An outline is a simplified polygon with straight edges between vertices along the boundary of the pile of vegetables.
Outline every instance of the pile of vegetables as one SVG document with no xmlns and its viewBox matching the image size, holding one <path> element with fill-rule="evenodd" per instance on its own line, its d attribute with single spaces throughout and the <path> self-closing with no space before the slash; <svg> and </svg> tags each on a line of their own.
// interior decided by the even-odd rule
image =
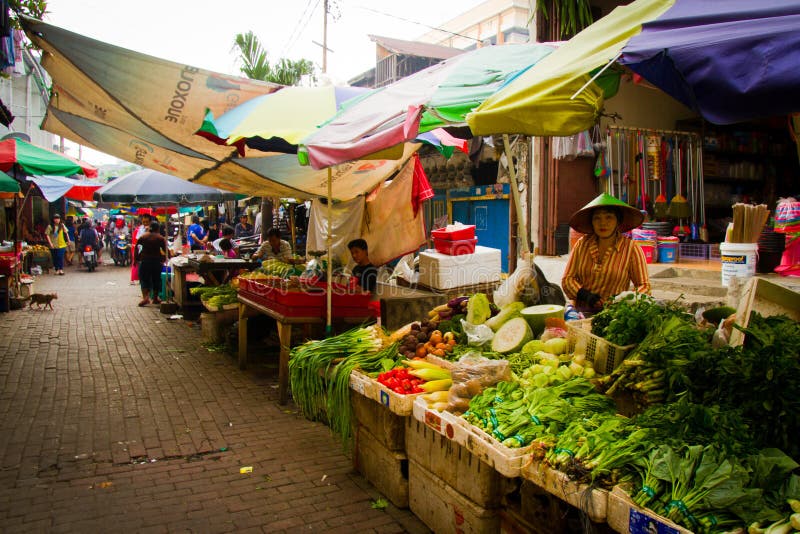
<svg viewBox="0 0 800 534">
<path fill-rule="evenodd" d="M 455 333 L 450 331 L 443 332 L 426 320 L 421 322 L 413 322 L 391 336 L 395 339 L 400 339 L 400 354 L 407 359 L 423 358 L 430 354 L 445 359 L 457 344 Z"/>
<path fill-rule="evenodd" d="M 321 340 L 309 341 L 292 349 L 289 362 L 289 378 L 293 399 L 307 418 L 311 420 L 326 420 L 334 433 L 340 436 L 346 449 L 349 445 L 351 434 L 352 411 L 349 393 L 350 373 L 357 368 L 369 373 L 394 368 L 397 351 L 397 343 L 383 344 L 388 340 L 379 326 L 372 326 L 352 329 L 339 335 Z"/>
<path fill-rule="evenodd" d="M 216 308 L 221 311 L 224 305 L 237 303 L 237 289 L 230 284 L 224 284 L 217 286 L 200 286 L 190 288 L 190 293 L 197 296 L 211 308 Z"/>
<path fill-rule="evenodd" d="M 422 360 L 404 360 L 401 365 L 383 373 L 377 376 L 377 381 L 398 394 L 411 394 L 443 391 L 447 391 L 452 384 L 450 371 L 439 366 Z"/>
</svg>

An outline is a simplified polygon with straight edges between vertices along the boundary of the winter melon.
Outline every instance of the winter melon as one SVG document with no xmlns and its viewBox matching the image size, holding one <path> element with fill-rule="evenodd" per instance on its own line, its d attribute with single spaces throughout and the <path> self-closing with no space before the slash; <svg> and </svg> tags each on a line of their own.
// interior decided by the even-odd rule
<svg viewBox="0 0 800 534">
<path fill-rule="evenodd" d="M 533 339 L 533 333 L 527 321 L 521 317 L 517 317 L 509 320 L 502 325 L 494 335 L 491 346 L 492 350 L 503 354 L 519 352 L 525 344 Z"/>
<path fill-rule="evenodd" d="M 540 336 L 544 330 L 544 323 L 546 318 L 564 318 L 564 306 L 547 304 L 525 307 L 520 313 L 528 322 L 532 330 L 535 337 Z"/>
<path fill-rule="evenodd" d="M 517 301 L 518 302 L 512 302 L 501 308 L 497 314 L 486 321 L 485 324 L 491 328 L 495 333 L 504 323 L 513 318 L 519 316 L 520 311 L 525 308 L 525 304 Z"/>
<path fill-rule="evenodd" d="M 469 298 L 467 309 L 466 321 L 472 324 L 477 325 L 484 324 L 491 316 L 491 305 L 487 295 L 480 293 L 476 293 Z"/>
</svg>

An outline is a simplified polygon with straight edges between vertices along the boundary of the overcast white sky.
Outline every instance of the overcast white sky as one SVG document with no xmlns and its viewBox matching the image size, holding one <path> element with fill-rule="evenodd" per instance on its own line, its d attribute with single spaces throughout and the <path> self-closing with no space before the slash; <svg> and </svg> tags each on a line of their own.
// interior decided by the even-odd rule
<svg viewBox="0 0 800 534">
<path fill-rule="evenodd" d="M 231 51 L 235 35 L 251 30 L 260 38 L 272 62 L 284 56 L 291 59 L 309 58 L 321 67 L 322 59 L 321 47 L 311 41 L 322 42 L 323 26 L 322 22 L 323 0 L 125 0 L 49 0 L 45 22 L 109 43 L 170 60 L 224 73 L 240 75 L 235 54 Z M 435 27 L 480 4 L 483 0 L 329 0 L 331 12 L 339 16 L 328 23 L 328 73 L 335 83 L 342 83 L 373 66 L 375 62 L 375 46 L 366 35 L 373 34 L 412 40 L 427 32 L 429 28 L 403 19 Z M 91 163 L 106 163 L 113 160 L 92 159 L 92 153 L 84 152 L 83 157 Z"/>
</svg>

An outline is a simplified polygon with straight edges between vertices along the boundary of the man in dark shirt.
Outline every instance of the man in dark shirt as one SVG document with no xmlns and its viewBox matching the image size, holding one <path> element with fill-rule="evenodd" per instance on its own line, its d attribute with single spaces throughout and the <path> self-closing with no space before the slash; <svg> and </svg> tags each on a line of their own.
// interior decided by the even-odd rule
<svg viewBox="0 0 800 534">
<path fill-rule="evenodd" d="M 369 259 L 367 242 L 363 239 L 356 239 L 349 242 L 348 245 L 352 258 L 356 265 L 353 269 L 353 275 L 357 278 L 362 289 L 371 292 L 375 291 L 377 280 L 377 268 L 371 264 Z"/>
<path fill-rule="evenodd" d="M 159 233 L 160 227 L 158 222 L 154 221 L 150 225 L 147 232 L 138 239 L 136 257 L 139 262 L 139 275 L 142 298 L 138 306 L 145 306 L 150 303 L 150 295 L 153 294 L 153 303 L 160 304 L 159 294 L 161 283 L 161 277 L 162 267 L 167 258 L 168 246 L 166 239 Z"/>
<path fill-rule="evenodd" d="M 253 226 L 248 223 L 247 213 L 240 214 L 239 222 L 235 225 L 234 230 L 235 238 L 238 239 L 244 237 L 248 237 L 253 235 Z"/>
</svg>

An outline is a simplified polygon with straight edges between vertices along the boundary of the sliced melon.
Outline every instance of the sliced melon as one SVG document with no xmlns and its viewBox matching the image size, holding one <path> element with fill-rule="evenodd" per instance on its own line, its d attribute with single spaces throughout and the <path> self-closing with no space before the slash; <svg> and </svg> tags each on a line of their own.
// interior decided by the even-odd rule
<svg viewBox="0 0 800 534">
<path fill-rule="evenodd" d="M 550 318 L 564 317 L 564 306 L 548 304 L 525 307 L 520 313 L 528 322 L 532 330 L 535 337 L 540 336 L 544 330 L 545 324 L 545 319 Z"/>
<path fill-rule="evenodd" d="M 484 324 L 491 316 L 491 304 L 486 294 L 480 293 L 476 293 L 469 298 L 467 309 L 466 321 L 472 324 L 477 325 Z"/>
<path fill-rule="evenodd" d="M 504 323 L 513 318 L 519 316 L 520 311 L 525 308 L 525 304 L 517 301 L 508 304 L 500 309 L 497 315 L 493 316 L 484 323 L 496 332 Z"/>
<path fill-rule="evenodd" d="M 509 320 L 499 328 L 492 339 L 492 350 L 503 354 L 519 352 L 525 344 L 533 339 L 533 334 L 527 321 L 521 317 L 517 317 Z"/>
</svg>

